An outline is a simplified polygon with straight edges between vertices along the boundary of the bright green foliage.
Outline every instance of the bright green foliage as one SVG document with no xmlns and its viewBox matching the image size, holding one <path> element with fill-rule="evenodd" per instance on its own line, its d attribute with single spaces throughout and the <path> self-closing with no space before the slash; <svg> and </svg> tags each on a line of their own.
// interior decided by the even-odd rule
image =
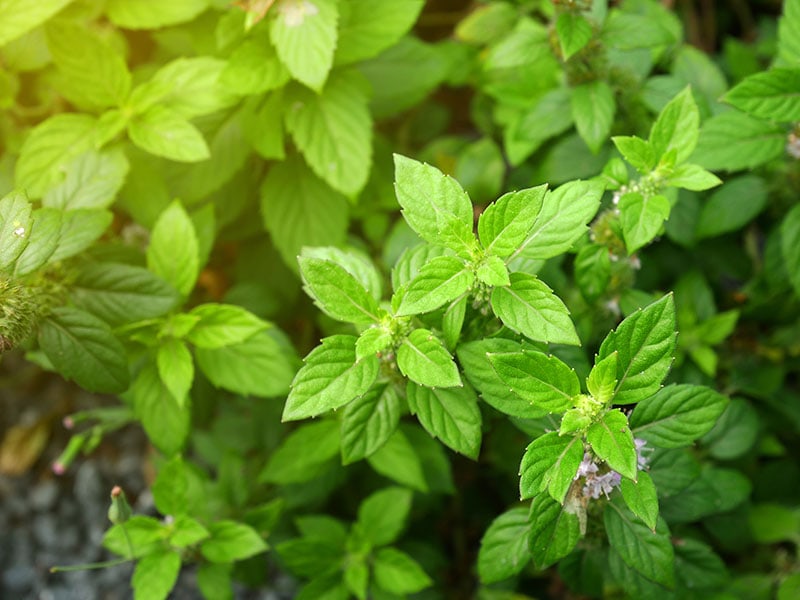
<svg viewBox="0 0 800 600">
<path fill-rule="evenodd" d="M 478 560 L 479 576 L 483 582 L 490 583 L 503 580 L 521 571 L 530 560 L 531 556 L 528 545 L 527 534 L 529 528 L 528 511 L 525 507 L 511 509 L 497 517 L 488 528 L 482 540 Z"/>
</svg>

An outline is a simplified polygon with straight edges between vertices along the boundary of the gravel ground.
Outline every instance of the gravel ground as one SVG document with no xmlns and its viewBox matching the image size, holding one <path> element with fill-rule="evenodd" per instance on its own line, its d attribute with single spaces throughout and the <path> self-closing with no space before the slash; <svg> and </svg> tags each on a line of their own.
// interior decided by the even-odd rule
<svg viewBox="0 0 800 600">
<path fill-rule="evenodd" d="M 107 519 L 110 489 L 119 484 L 130 498 L 135 514 L 157 515 L 145 481 L 143 466 L 147 448 L 147 440 L 139 427 L 129 427 L 115 433 L 112 440 L 107 440 L 89 457 L 80 456 L 64 475 L 56 476 L 49 468 L 68 442 L 69 433 L 56 423 L 41 457 L 24 474 L 16 476 L 0 474 L 0 600 L 127 600 L 133 597 L 130 582 L 133 569 L 132 563 L 102 569 L 55 573 L 48 572 L 52 566 L 98 562 L 117 558 L 102 547 L 103 534 L 110 525 Z M 45 386 L 20 386 L 17 380 L 9 387 L 7 373 L 16 365 L 5 361 L 0 370 L 0 441 L 8 427 L 25 420 L 33 409 L 40 414 L 63 411 L 66 406 L 70 411 L 98 406 L 98 398 L 66 386 L 59 378 L 51 378 Z M 234 596 L 237 600 L 289 600 L 297 586 L 289 577 L 279 575 L 272 579 L 273 590 L 236 588 Z M 191 567 L 186 567 L 169 598 L 175 600 L 201 599 Z M 19 397 L 29 398 L 35 393 L 36 403 L 23 405 Z"/>
</svg>

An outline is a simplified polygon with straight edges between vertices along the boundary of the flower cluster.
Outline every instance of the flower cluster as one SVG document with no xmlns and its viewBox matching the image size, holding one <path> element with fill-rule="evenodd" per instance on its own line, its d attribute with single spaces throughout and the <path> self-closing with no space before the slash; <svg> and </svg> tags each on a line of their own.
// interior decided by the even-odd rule
<svg viewBox="0 0 800 600">
<path fill-rule="evenodd" d="M 608 494 L 621 483 L 621 475 L 613 469 L 598 475 L 599 467 L 591 453 L 586 452 L 574 478 L 574 480 L 584 477 L 583 496 L 587 498 L 598 499 L 602 493 L 608 499 Z M 646 441 L 636 437 L 635 442 L 637 457 L 637 468 L 642 471 L 647 467 L 648 459 L 645 453 L 651 449 L 646 447 Z"/>
<path fill-rule="evenodd" d="M 787 153 L 796 159 L 800 159 L 800 135 L 795 132 L 791 132 L 788 137 L 786 148 Z"/>
</svg>

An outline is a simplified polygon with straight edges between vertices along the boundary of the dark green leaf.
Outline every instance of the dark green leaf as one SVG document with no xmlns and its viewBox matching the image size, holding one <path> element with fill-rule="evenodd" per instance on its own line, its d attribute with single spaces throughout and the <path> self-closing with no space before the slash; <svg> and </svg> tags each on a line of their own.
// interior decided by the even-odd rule
<svg viewBox="0 0 800 600">
<path fill-rule="evenodd" d="M 487 584 L 501 581 L 518 573 L 527 565 L 531 558 L 527 536 L 530 526 L 528 516 L 529 509 L 523 507 L 510 509 L 494 519 L 482 537 L 478 560 L 478 571 L 481 582 Z"/>
<path fill-rule="evenodd" d="M 338 422 L 331 420 L 324 420 L 303 425 L 288 435 L 270 458 L 266 466 L 259 476 L 260 480 L 283 485 L 307 481 L 317 476 L 324 465 L 338 454 L 340 435 Z"/>
<path fill-rule="evenodd" d="M 360 527 L 360 531 L 374 547 L 382 546 L 393 543 L 399 536 L 405 525 L 411 507 L 412 497 L 412 492 L 406 488 L 392 487 L 375 492 L 363 501 L 359 507 L 356 524 Z"/>
<path fill-rule="evenodd" d="M 540 494 L 533 501 L 530 512 L 530 525 L 529 548 L 534 562 L 539 569 L 543 569 L 551 565 L 568 555 L 575 547 L 580 537 L 579 518 L 546 494 Z"/>
<path fill-rule="evenodd" d="M 376 452 L 391 436 L 397 428 L 400 419 L 402 404 L 394 386 L 386 384 L 374 385 L 368 392 L 352 401 L 345 408 L 342 416 L 341 433 L 341 451 L 343 464 L 348 464 L 370 456 Z"/>
<path fill-rule="evenodd" d="M 409 382 L 407 388 L 407 399 L 411 412 L 416 415 L 423 427 L 432 435 L 454 450 L 471 458 L 477 459 L 482 438 L 481 424 L 482 420 L 476 397 L 470 386 L 448 389 L 432 389 Z"/>
<path fill-rule="evenodd" d="M 548 356 L 539 352 L 525 351 L 521 353 L 488 354 L 488 358 L 498 376 L 511 392 L 535 406 L 549 412 L 560 413 L 572 406 L 574 397 L 580 393 L 580 384 L 577 376 L 573 370 L 555 356 Z"/>
</svg>

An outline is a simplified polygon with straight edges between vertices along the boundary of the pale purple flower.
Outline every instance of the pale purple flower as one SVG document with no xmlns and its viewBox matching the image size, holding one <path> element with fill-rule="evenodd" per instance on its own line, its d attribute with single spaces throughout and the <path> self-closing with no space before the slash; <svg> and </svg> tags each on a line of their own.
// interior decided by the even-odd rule
<svg viewBox="0 0 800 600">
<path fill-rule="evenodd" d="M 577 470 L 574 480 L 584 477 L 583 496 L 587 498 L 598 499 L 602 493 L 607 498 L 614 488 L 620 485 L 622 477 L 617 471 L 610 470 L 598 476 L 599 467 L 591 453 L 586 452 Z M 653 449 L 646 447 L 646 441 L 639 438 L 634 439 L 637 456 L 637 470 L 643 470 L 647 467 L 648 459 L 644 453 Z"/>
<path fill-rule="evenodd" d="M 587 452 L 584 455 L 584 457 L 580 465 L 574 478 L 575 481 L 580 477 L 588 477 L 595 474 L 597 472 L 598 468 L 597 464 L 594 463 L 591 454 Z"/>
<path fill-rule="evenodd" d="M 791 156 L 796 159 L 800 159 L 800 136 L 793 132 L 789 134 L 787 143 L 786 148 L 787 153 Z"/>
</svg>

